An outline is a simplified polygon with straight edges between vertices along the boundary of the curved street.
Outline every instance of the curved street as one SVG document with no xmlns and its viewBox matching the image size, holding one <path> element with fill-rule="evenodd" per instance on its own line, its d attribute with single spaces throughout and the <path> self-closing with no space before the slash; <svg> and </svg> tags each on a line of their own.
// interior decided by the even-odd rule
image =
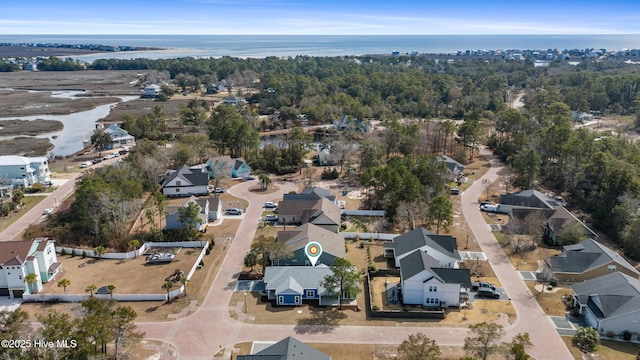
<svg viewBox="0 0 640 360">
<path fill-rule="evenodd" d="M 414 333 L 421 332 L 443 346 L 462 346 L 469 333 L 467 328 L 429 328 L 403 325 L 394 327 L 378 326 L 267 325 L 245 323 L 230 317 L 228 307 L 239 270 L 242 266 L 244 256 L 249 249 L 262 211 L 262 203 L 297 189 L 292 183 L 280 182 L 276 184 L 280 187 L 277 192 L 264 195 L 253 193 L 247 189 L 256 184 L 257 180 L 240 183 L 229 190 L 232 195 L 249 200 L 249 206 L 227 254 L 202 306 L 192 314 L 184 318 L 169 322 L 158 322 L 136 323 L 146 334 L 146 338 L 166 341 L 178 348 L 178 359 L 210 359 L 222 349 L 225 354 L 225 358 L 229 359 L 234 345 L 239 342 L 252 341 L 277 341 L 287 336 L 294 336 L 304 342 L 338 343 L 398 344 Z M 462 211 L 500 281 L 509 295 L 518 315 L 515 323 L 506 327 L 506 340 L 522 332 L 529 333 L 533 346 L 529 353 L 538 360 L 548 359 L 561 360 L 573 358 L 553 326 L 505 255 L 479 211 L 477 200 L 484 188 L 478 180 L 462 196 Z M 487 152 L 492 166 L 484 177 L 491 182 L 497 179 L 502 165 Z"/>
<path fill-rule="evenodd" d="M 462 346 L 469 333 L 467 328 L 419 327 L 405 324 L 393 327 L 379 326 L 270 325 L 251 324 L 230 318 L 228 307 L 243 259 L 249 248 L 262 212 L 262 204 L 291 191 L 297 191 L 295 184 L 287 182 L 277 182 L 278 189 L 275 193 L 263 194 L 250 192 L 249 188 L 257 184 L 257 180 L 241 182 L 229 190 L 232 195 L 249 201 L 249 206 L 217 274 L 203 303 L 193 314 L 179 320 L 164 322 L 138 322 L 139 329 L 146 333 L 145 338 L 165 341 L 176 346 L 178 359 L 210 359 L 222 349 L 225 354 L 225 358 L 229 359 L 234 345 L 239 342 L 252 341 L 277 341 L 287 336 L 294 336 L 304 342 L 339 343 L 398 344 L 414 333 L 421 332 L 443 346 Z M 517 313 L 516 323 L 505 327 L 507 339 L 524 332 L 529 333 L 533 346 L 529 353 L 537 359 L 573 359 L 550 320 L 544 313 L 504 253 L 478 209 L 477 200 L 484 188 L 480 181 L 476 181 L 461 196 L 462 212 L 501 283 L 507 292 Z M 43 210 L 61 201 L 72 192 L 77 176 L 61 186 L 0 234 L 2 241 L 17 239 L 22 231 L 42 214 Z M 503 165 L 485 150 L 484 155 L 491 159 L 491 169 L 482 177 L 490 182 L 497 180 Z"/>
</svg>

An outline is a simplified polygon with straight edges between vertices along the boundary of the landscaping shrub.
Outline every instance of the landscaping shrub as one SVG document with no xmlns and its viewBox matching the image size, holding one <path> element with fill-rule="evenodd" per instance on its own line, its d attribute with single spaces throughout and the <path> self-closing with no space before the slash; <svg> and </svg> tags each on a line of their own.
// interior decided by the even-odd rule
<svg viewBox="0 0 640 360">
<path fill-rule="evenodd" d="M 377 311 L 381 310 L 380 309 L 378 305 L 373 305 L 372 310 Z"/>
<path fill-rule="evenodd" d="M 623 340 L 628 341 L 630 341 L 632 336 L 631 332 L 627 330 L 625 330 L 622 335 Z"/>
<path fill-rule="evenodd" d="M 67 255 L 67 253 L 65 249 L 63 247 L 60 252 L 61 257 L 63 255 Z"/>
<path fill-rule="evenodd" d="M 83 251 L 82 254 L 82 256 L 81 256 L 83 259 L 87 257 L 87 255 L 86 251 Z"/>
</svg>

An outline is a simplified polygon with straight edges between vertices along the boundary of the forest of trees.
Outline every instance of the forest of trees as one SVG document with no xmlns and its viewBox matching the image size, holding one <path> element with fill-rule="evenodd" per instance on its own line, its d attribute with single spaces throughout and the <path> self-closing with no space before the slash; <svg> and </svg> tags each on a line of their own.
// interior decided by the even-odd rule
<svg viewBox="0 0 640 360">
<path fill-rule="evenodd" d="M 640 119 L 640 75 L 633 64 L 584 61 L 575 66 L 558 60 L 545 67 L 535 67 L 531 61 L 485 60 L 434 61 L 422 56 L 299 57 L 287 58 L 241 59 L 226 57 L 217 59 L 97 60 L 89 68 L 96 70 L 151 70 L 168 72 L 177 87 L 193 92 L 222 79 L 236 88 L 250 87 L 257 89 L 243 106 L 218 106 L 211 112 L 205 100 L 192 100 L 181 106 L 176 119 L 168 119 L 160 102 L 147 114 L 139 117 L 125 116 L 123 127 L 142 141 L 127 162 L 135 175 L 96 173 L 96 178 L 86 177 L 79 188 L 79 194 L 69 219 L 81 216 L 85 221 L 72 225 L 61 222 L 57 229 L 95 239 L 91 246 L 114 242 L 104 237 L 121 237 L 123 215 L 141 206 L 136 199 L 142 191 L 157 192 L 157 177 L 165 168 L 198 163 L 218 154 L 244 157 L 254 170 L 280 174 L 301 171 L 300 167 L 314 140 L 342 156 L 339 176 L 359 183 L 369 190 L 364 208 L 384 208 L 392 221 L 401 218 L 425 224 L 447 224 L 429 218 L 430 202 L 447 191 L 437 155 L 446 154 L 463 163 L 474 156 L 481 144 L 487 144 L 511 167 L 512 173 L 507 182 L 510 191 L 540 187 L 562 193 L 572 210 L 616 240 L 631 257 L 640 258 L 640 242 L 634 238 L 640 229 L 640 159 L 638 146 L 623 135 L 574 126 L 570 110 L 629 117 Z M 280 138 L 278 143 L 260 147 L 259 130 L 278 128 L 297 128 L 303 118 L 311 124 L 331 123 L 346 114 L 353 118 L 381 120 L 385 131 L 376 135 L 365 135 L 352 131 L 323 133 L 315 137 L 298 130 Z M 92 215 L 87 205 L 96 201 L 109 207 L 111 203 L 127 204 L 126 209 L 111 209 L 111 214 Z M 44 69 L 76 68 L 77 62 L 49 59 Z M 121 180 L 137 182 L 122 193 L 118 190 L 103 191 Z M 524 110 L 511 109 L 508 102 L 523 94 Z M 179 122 L 180 133 L 171 132 L 168 121 Z M 167 141 L 176 143 L 170 150 L 158 145 Z M 268 121 L 257 116 L 268 115 Z"/>
</svg>

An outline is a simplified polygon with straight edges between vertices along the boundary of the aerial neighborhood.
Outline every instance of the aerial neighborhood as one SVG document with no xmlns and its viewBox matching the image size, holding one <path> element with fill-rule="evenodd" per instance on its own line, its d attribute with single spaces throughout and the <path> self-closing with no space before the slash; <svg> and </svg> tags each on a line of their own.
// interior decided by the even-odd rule
<svg viewBox="0 0 640 360">
<path fill-rule="evenodd" d="M 52 113 L 70 114 L 101 106 L 109 111 L 75 140 L 73 151 L 59 156 L 68 138 L 12 139 L 0 152 L 0 314 L 15 336 L 74 341 L 77 346 L 59 349 L 60 354 L 34 348 L 30 358 L 269 359 L 569 359 L 592 356 L 604 359 L 636 358 L 640 337 L 640 215 L 640 152 L 634 125 L 638 94 L 619 96 L 629 75 L 610 63 L 576 52 L 585 63 L 579 66 L 553 60 L 570 55 L 567 51 L 484 53 L 488 61 L 475 62 L 472 53 L 458 53 L 441 62 L 419 54 L 317 59 L 312 57 L 249 59 L 98 60 L 77 69 L 63 59 L 40 59 L 40 73 L 20 69 L 0 79 L 0 90 L 51 103 Z M 83 96 L 55 97 L 46 92 L 71 89 L 58 68 L 85 75 Z M 46 115 L 26 106 L 7 106 L 3 117 Z M 25 358 L 27 353 L 6 349 L 7 358 Z M 64 324 L 68 339 L 56 339 L 52 335 Z M 530 61 L 543 59 L 553 63 L 541 69 Z M 432 355 L 415 355 L 416 348 L 428 349 Z M 28 81 L 27 91 L 15 90 L 21 81 Z M 0 121 L 3 131 L 16 124 Z M 91 329 L 102 336 L 85 336 Z M 597 96 L 583 92 L 588 85 Z M 607 81 L 607 91 L 596 85 Z"/>
</svg>

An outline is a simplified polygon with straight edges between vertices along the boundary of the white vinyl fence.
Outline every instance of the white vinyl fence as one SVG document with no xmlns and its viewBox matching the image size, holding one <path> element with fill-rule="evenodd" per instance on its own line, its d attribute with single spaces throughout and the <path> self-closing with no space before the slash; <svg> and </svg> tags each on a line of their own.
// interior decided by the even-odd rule
<svg viewBox="0 0 640 360">
<path fill-rule="evenodd" d="M 108 259 L 126 259 L 143 254 L 146 249 L 152 247 L 171 247 L 194 248 L 201 248 L 201 252 L 192 266 L 186 277 L 188 281 L 193 276 L 205 254 L 208 246 L 208 241 L 192 241 L 188 242 L 149 242 L 145 243 L 138 249 L 134 251 L 123 253 L 105 253 L 99 258 Z M 90 295 L 86 294 L 24 294 L 22 299 L 26 302 L 80 302 L 88 299 Z M 111 294 L 94 294 L 94 297 L 107 300 L 111 299 L 122 302 L 133 301 L 167 301 L 167 293 L 160 294 Z M 56 250 L 59 254 L 63 248 L 67 254 L 71 254 L 71 250 L 81 255 L 84 251 L 88 257 L 96 257 L 93 250 L 78 249 L 67 247 L 56 246 Z M 185 291 L 183 284 L 177 289 L 169 292 L 169 297 L 174 298 L 180 295 Z"/>
</svg>

